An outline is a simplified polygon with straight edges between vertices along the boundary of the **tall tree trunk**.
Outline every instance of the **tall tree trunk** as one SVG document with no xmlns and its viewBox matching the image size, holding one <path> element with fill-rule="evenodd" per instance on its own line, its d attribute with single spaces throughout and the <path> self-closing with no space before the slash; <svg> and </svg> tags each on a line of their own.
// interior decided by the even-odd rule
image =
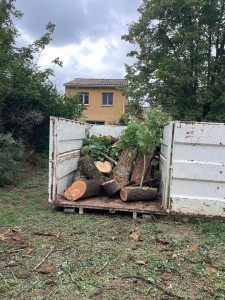
<svg viewBox="0 0 225 300">
<path fill-rule="evenodd" d="M 152 160 L 154 157 L 156 152 L 156 148 L 154 148 L 152 152 L 148 153 L 145 158 L 145 166 L 144 163 L 144 155 L 142 154 L 138 154 L 134 168 L 132 174 L 130 183 L 133 184 L 141 183 L 142 176 L 144 178 L 149 165 L 150 165 Z"/>
<path fill-rule="evenodd" d="M 129 184 L 129 179 L 134 167 L 134 162 L 136 158 L 137 154 L 137 147 L 133 146 L 128 146 L 130 147 L 125 148 L 121 156 L 117 165 L 114 170 L 113 175 L 112 177 L 123 187 Z"/>
</svg>

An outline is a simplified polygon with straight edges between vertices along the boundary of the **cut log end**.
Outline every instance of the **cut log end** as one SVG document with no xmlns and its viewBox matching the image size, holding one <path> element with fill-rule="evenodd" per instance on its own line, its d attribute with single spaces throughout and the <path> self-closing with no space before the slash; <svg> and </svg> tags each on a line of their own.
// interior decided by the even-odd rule
<svg viewBox="0 0 225 300">
<path fill-rule="evenodd" d="M 80 198 L 85 193 L 86 189 L 86 185 L 84 181 L 75 181 L 70 187 L 70 188 L 65 191 L 64 196 L 69 200 L 74 201 Z"/>
<path fill-rule="evenodd" d="M 102 189 L 102 181 L 98 180 L 89 180 L 85 181 L 77 181 L 75 182 L 65 191 L 64 196 L 67 200 L 74 201 L 87 197 L 89 197 L 97 195 L 101 193 Z"/>
<path fill-rule="evenodd" d="M 97 169 L 101 172 L 106 175 L 109 175 L 112 171 L 112 166 L 110 162 L 108 161 L 97 161 L 96 164 Z"/>
<path fill-rule="evenodd" d="M 127 190 L 124 188 L 122 188 L 120 192 L 120 197 L 122 201 L 127 201 L 128 195 Z"/>
</svg>

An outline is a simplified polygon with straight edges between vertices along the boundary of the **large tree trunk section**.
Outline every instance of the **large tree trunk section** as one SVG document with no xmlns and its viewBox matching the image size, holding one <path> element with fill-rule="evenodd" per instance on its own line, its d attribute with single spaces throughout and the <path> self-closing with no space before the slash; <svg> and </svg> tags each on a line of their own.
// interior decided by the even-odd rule
<svg viewBox="0 0 225 300">
<path fill-rule="evenodd" d="M 146 154 L 145 158 L 146 162 L 146 168 L 144 172 L 144 155 L 142 154 L 138 154 L 138 156 L 136 160 L 132 174 L 130 183 L 132 184 L 136 184 L 141 182 L 141 179 L 143 175 L 145 179 L 145 175 L 150 165 L 153 158 L 154 158 L 156 151 L 156 147 L 153 151 L 147 154 Z M 146 179 L 147 181 L 147 178 Z"/>
<path fill-rule="evenodd" d="M 96 164 L 97 169 L 102 173 L 105 175 L 109 175 L 112 171 L 112 166 L 110 162 L 108 161 L 97 161 Z"/>
<path fill-rule="evenodd" d="M 102 181 L 100 180 L 88 180 L 84 181 L 80 180 L 75 182 L 65 191 L 64 196 L 67 200 L 74 201 L 84 198 L 86 198 L 98 195 L 99 194 L 102 192 Z"/>
<path fill-rule="evenodd" d="M 100 180 L 104 182 L 105 180 L 105 178 L 103 174 L 98 170 L 93 161 L 91 157 L 87 155 L 82 157 L 81 157 L 79 161 L 79 164 L 81 168 L 83 174 L 89 179 L 96 179 Z"/>
<path fill-rule="evenodd" d="M 150 162 L 148 166 L 145 174 L 143 183 L 148 182 L 151 180 L 151 175 L 153 166 L 151 164 Z"/>
<path fill-rule="evenodd" d="M 141 187 L 143 188 L 137 187 L 125 187 L 127 188 L 122 188 L 120 192 L 120 196 L 121 200 L 126 201 L 136 201 L 140 200 L 144 201 L 153 200 L 157 199 L 158 197 L 157 189 L 152 188 L 148 187 Z"/>
<path fill-rule="evenodd" d="M 132 173 L 134 165 L 134 162 L 136 158 L 137 154 L 137 147 L 132 146 L 128 146 L 130 147 L 125 148 L 121 156 L 117 165 L 114 170 L 113 175 L 112 177 L 123 187 L 129 184 L 130 173 L 131 174 Z"/>
<path fill-rule="evenodd" d="M 112 196 L 113 195 L 117 192 L 121 190 L 121 188 L 120 184 L 113 179 L 113 180 L 108 181 L 102 184 L 103 188 L 107 194 L 108 196 Z"/>
<path fill-rule="evenodd" d="M 73 179 L 74 182 L 80 180 L 86 180 L 87 179 L 85 175 L 84 177 L 84 174 L 83 174 L 80 166 L 77 167 L 79 168 L 75 171 L 74 180 Z"/>
</svg>

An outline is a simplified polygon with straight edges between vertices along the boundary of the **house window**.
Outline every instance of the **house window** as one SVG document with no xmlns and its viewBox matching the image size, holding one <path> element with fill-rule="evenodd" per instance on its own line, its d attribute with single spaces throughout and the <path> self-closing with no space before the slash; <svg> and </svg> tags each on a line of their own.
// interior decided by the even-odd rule
<svg viewBox="0 0 225 300">
<path fill-rule="evenodd" d="M 105 125 L 105 121 L 94 121 L 86 120 L 86 123 L 98 125 Z"/>
<path fill-rule="evenodd" d="M 85 92 L 81 92 L 80 94 L 79 92 L 79 98 L 80 102 L 84 104 L 85 105 L 89 105 L 89 93 Z"/>
<path fill-rule="evenodd" d="M 113 93 L 102 93 L 102 106 L 113 106 Z"/>
</svg>

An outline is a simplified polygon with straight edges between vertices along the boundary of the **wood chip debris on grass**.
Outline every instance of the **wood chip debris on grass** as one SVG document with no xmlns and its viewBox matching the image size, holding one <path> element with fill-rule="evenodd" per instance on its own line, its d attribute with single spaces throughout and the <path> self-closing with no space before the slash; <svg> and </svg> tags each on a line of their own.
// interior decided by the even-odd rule
<svg viewBox="0 0 225 300">
<path fill-rule="evenodd" d="M 52 232 L 39 231 L 37 232 L 32 233 L 35 235 L 44 236 L 55 236 L 57 238 L 61 237 L 60 236 L 60 232 L 56 233 Z"/>
</svg>

